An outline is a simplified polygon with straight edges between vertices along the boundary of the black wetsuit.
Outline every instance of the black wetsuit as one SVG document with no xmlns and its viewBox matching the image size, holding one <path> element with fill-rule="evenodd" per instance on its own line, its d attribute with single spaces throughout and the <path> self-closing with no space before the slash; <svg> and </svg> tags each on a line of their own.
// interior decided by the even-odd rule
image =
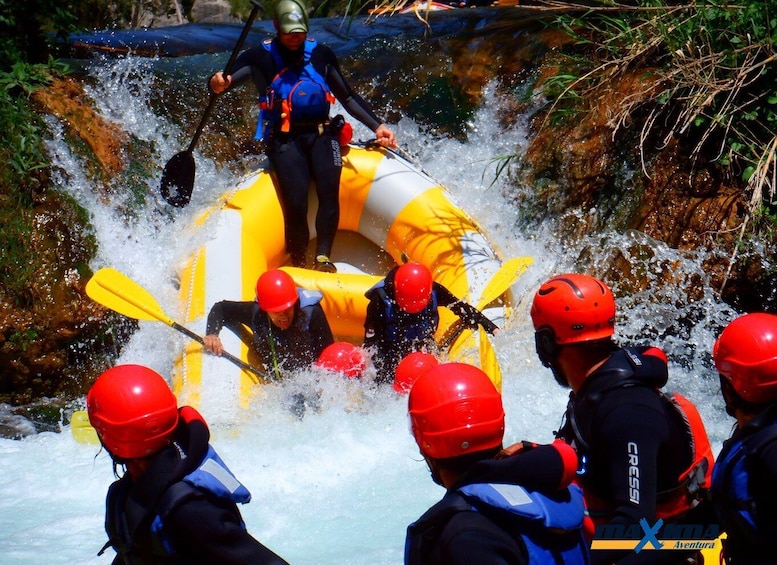
<svg viewBox="0 0 777 565">
<path fill-rule="evenodd" d="M 552 497 L 564 498 L 568 492 L 564 489 L 574 475 L 575 458 L 565 461 L 553 445 L 540 445 L 520 452 L 505 459 L 486 459 L 475 463 L 441 501 L 431 508 L 408 528 L 405 555 L 405 565 L 524 565 L 530 562 L 523 536 L 530 532 L 538 535 L 534 538 L 546 547 L 559 553 L 571 550 L 584 559 L 588 552 L 580 527 L 564 532 L 544 530 L 541 525 L 537 527 L 460 495 L 457 490 L 467 485 L 488 484 L 519 485 L 530 491 L 537 491 Z M 579 519 L 582 524 L 582 504 Z M 559 554 L 556 562 L 561 563 Z"/>
<path fill-rule="evenodd" d="M 644 517 L 651 527 L 656 523 L 658 506 L 664 493 L 677 493 L 678 479 L 691 466 L 693 455 L 692 438 L 682 417 L 658 391 L 669 379 L 664 353 L 654 348 L 627 348 L 615 350 L 605 363 L 589 375 L 577 394 L 571 393 L 565 424 L 558 435 L 574 445 L 583 461 L 579 481 L 586 495 L 590 514 L 598 524 L 617 525 L 639 528 L 639 520 Z M 683 559 L 682 552 L 674 551 L 622 551 L 592 550 L 592 563 L 677 563 Z M 708 504 L 701 504 L 683 516 L 669 522 L 710 524 L 715 522 Z"/>
<path fill-rule="evenodd" d="M 176 446 L 167 447 L 155 455 L 148 470 L 135 481 L 128 473 L 110 486 L 106 501 L 106 530 L 110 540 L 106 547 L 112 546 L 117 552 L 114 564 L 230 564 L 285 565 L 286 561 L 261 544 L 246 531 L 237 504 L 225 496 L 218 496 L 207 490 L 195 487 L 182 479 L 197 469 L 208 455 L 209 431 L 201 419 L 187 422 L 182 418 L 176 433 Z"/>
<path fill-rule="evenodd" d="M 498 327 L 482 313 L 474 307 L 457 299 L 445 286 L 435 282 L 432 289 L 433 297 L 428 307 L 417 314 L 410 314 L 402 311 L 396 303 L 394 281 L 397 266 L 386 275 L 382 287 L 375 287 L 366 293 L 369 303 L 366 311 L 364 346 L 373 348 L 372 358 L 377 370 L 377 380 L 384 383 L 393 381 L 395 369 L 403 357 L 414 351 L 435 351 L 437 346 L 434 337 L 439 321 L 436 308 L 441 306 L 448 308 L 469 326 L 481 325 L 488 333 L 493 333 Z M 411 325 L 413 329 L 414 336 L 408 336 Z"/>
<path fill-rule="evenodd" d="M 342 162 L 340 145 L 333 131 L 308 124 L 296 128 L 293 123 L 290 133 L 282 133 L 276 128 L 270 135 L 266 151 L 276 175 L 283 207 L 287 250 L 295 266 L 304 266 L 309 234 L 307 219 L 308 195 L 311 177 L 315 182 L 319 205 L 316 217 L 317 247 L 316 254 L 330 255 L 339 220 L 339 187 Z M 318 44 L 311 53 L 310 64 L 326 82 L 327 86 L 349 114 L 373 131 L 382 123 L 375 115 L 364 100 L 353 91 L 343 76 L 334 52 L 326 45 Z M 251 78 L 259 94 L 265 93 L 279 71 L 271 54 L 261 45 L 242 52 L 235 61 L 231 86 L 240 84 Z M 292 52 L 285 48 L 275 39 L 281 55 L 289 67 L 302 63 L 304 48 Z"/>
<path fill-rule="evenodd" d="M 773 404 L 740 429 L 736 430 L 730 439 L 726 440 L 716 462 L 713 478 L 712 500 L 721 524 L 727 533 L 727 538 L 724 542 L 724 554 L 729 564 L 736 565 L 765 565 L 777 562 L 777 550 L 774 545 L 777 538 L 777 448 L 777 404 Z"/>
<path fill-rule="evenodd" d="M 324 312 L 319 303 L 301 307 L 298 301 L 295 307 L 294 319 L 289 329 L 281 330 L 271 322 L 266 312 L 260 309 L 256 302 L 221 301 L 213 305 L 208 315 L 206 330 L 207 335 L 217 335 L 225 326 L 247 342 L 246 328 L 250 328 L 253 334 L 252 343 L 267 373 L 278 379 L 283 372 L 292 371 L 310 366 L 316 361 L 323 350 L 334 341 L 332 333 Z"/>
</svg>

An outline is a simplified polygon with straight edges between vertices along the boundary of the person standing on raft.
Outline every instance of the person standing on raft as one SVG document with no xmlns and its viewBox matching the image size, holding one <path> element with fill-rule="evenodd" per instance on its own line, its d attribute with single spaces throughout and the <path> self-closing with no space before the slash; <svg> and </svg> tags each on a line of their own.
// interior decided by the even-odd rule
<svg viewBox="0 0 777 565">
<path fill-rule="evenodd" d="M 252 78 L 259 96 L 260 115 L 256 138 L 264 141 L 267 155 L 273 168 L 284 215 L 286 246 L 293 266 L 305 267 L 309 233 L 307 218 L 309 180 L 314 179 L 319 203 L 316 219 L 317 239 L 314 268 L 326 272 L 337 271 L 330 258 L 339 219 L 339 188 L 342 165 L 341 145 L 348 141 L 339 137 L 350 128 L 341 115 L 331 119 L 329 115 L 332 102 L 339 101 L 348 113 L 375 133 L 378 144 L 387 147 L 397 147 L 395 135 L 389 127 L 378 118 L 363 99 L 352 90 L 341 71 L 338 60 L 331 48 L 308 37 L 309 23 L 307 8 L 303 0 L 280 0 L 275 8 L 274 21 L 277 36 L 241 53 L 236 59 L 234 70 L 229 77 L 218 71 L 209 80 L 209 90 L 217 94 Z"/>
</svg>

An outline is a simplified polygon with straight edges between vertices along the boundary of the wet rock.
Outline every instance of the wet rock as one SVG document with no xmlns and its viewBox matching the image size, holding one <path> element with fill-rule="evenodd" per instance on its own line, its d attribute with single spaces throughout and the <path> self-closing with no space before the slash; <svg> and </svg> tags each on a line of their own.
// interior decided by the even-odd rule
<svg viewBox="0 0 777 565">
<path fill-rule="evenodd" d="M 125 167 L 123 146 L 127 141 L 127 136 L 117 125 L 108 121 L 97 113 L 89 102 L 81 83 L 72 77 L 55 81 L 50 85 L 33 93 L 33 99 L 43 113 L 51 114 L 63 122 L 72 134 L 88 145 L 100 165 L 95 170 L 105 183 Z"/>
<path fill-rule="evenodd" d="M 196 0 L 191 10 L 191 17 L 193 22 L 198 23 L 238 23 L 241 21 L 232 14 L 231 7 L 228 1 L 224 0 Z"/>
<path fill-rule="evenodd" d="M 7 412 L 11 406 L 0 404 L 0 437 L 10 439 L 22 439 L 36 434 L 37 432 L 34 424 L 28 419 L 23 416 Z"/>
<path fill-rule="evenodd" d="M 614 118 L 623 115 L 624 105 L 634 105 L 650 96 L 649 73 L 640 70 L 608 85 L 607 92 L 590 92 L 589 109 L 561 126 L 550 127 L 542 113 L 533 118 L 534 129 L 524 159 L 525 184 L 536 188 L 516 195 L 516 202 L 531 223 L 556 216 L 560 239 L 574 241 L 608 230 L 620 231 L 637 230 L 675 249 L 703 251 L 709 255 L 705 267 L 713 285 L 730 304 L 749 310 L 767 310 L 776 306 L 769 264 L 774 261 L 773 253 L 759 247 L 742 230 L 749 217 L 745 186 L 719 166 L 691 156 L 678 139 L 672 139 L 662 146 L 640 138 L 640 122 L 625 125 Z M 629 269 L 621 263 L 624 275 L 628 276 Z M 635 287 L 640 283 L 636 280 L 626 284 Z M 749 287 L 744 296 L 738 294 Z"/>
</svg>

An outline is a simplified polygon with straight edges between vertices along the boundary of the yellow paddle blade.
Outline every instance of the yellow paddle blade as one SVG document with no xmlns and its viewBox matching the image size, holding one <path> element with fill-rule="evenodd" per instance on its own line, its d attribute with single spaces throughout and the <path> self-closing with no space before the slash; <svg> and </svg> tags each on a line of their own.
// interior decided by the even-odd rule
<svg viewBox="0 0 777 565">
<path fill-rule="evenodd" d="M 480 367 L 490 378 L 499 392 L 501 393 L 502 389 L 502 376 L 496 353 L 491 343 L 489 334 L 481 327 L 479 330 L 479 345 Z"/>
<path fill-rule="evenodd" d="M 76 442 L 83 444 L 89 444 L 98 445 L 100 443 L 95 430 L 91 425 L 86 411 L 77 411 L 72 414 L 71 421 L 71 433 Z"/>
<path fill-rule="evenodd" d="M 459 361 L 464 360 L 467 356 L 467 351 L 474 351 L 477 345 L 476 340 L 476 334 L 472 328 L 467 328 L 462 330 L 457 331 L 456 336 L 451 345 L 448 352 L 449 359 Z"/>
<path fill-rule="evenodd" d="M 508 290 L 533 262 L 533 257 L 516 257 L 505 262 L 489 281 L 484 288 L 476 308 L 481 311 L 489 304 L 497 299 Z M 463 323 L 459 320 L 447 328 L 439 341 L 441 349 L 449 351 L 451 357 L 456 357 L 461 349 L 465 347 L 465 341 L 468 345 L 474 341 L 469 337 L 473 332 L 466 332 Z M 462 333 L 466 333 L 468 337 L 462 340 Z"/>
<path fill-rule="evenodd" d="M 484 288 L 479 301 L 476 307 L 481 310 L 505 293 L 528 268 L 533 262 L 533 257 L 516 257 L 504 262 L 500 268 L 489 281 Z"/>
<path fill-rule="evenodd" d="M 96 272 L 86 285 L 87 295 L 95 301 L 123 315 L 140 320 L 152 320 L 161 321 L 171 326 L 175 324 L 173 320 L 167 317 L 154 297 L 145 289 L 124 274 L 112 268 L 102 268 Z"/>
</svg>

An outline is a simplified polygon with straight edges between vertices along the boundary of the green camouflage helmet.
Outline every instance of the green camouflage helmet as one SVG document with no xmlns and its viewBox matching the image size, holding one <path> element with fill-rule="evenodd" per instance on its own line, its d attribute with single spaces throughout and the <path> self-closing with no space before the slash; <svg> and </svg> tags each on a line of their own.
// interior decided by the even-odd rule
<svg viewBox="0 0 777 565">
<path fill-rule="evenodd" d="M 279 32 L 284 33 L 302 32 L 307 34 L 309 27 L 308 16 L 303 0 L 280 0 L 276 6 L 274 21 Z"/>
</svg>

